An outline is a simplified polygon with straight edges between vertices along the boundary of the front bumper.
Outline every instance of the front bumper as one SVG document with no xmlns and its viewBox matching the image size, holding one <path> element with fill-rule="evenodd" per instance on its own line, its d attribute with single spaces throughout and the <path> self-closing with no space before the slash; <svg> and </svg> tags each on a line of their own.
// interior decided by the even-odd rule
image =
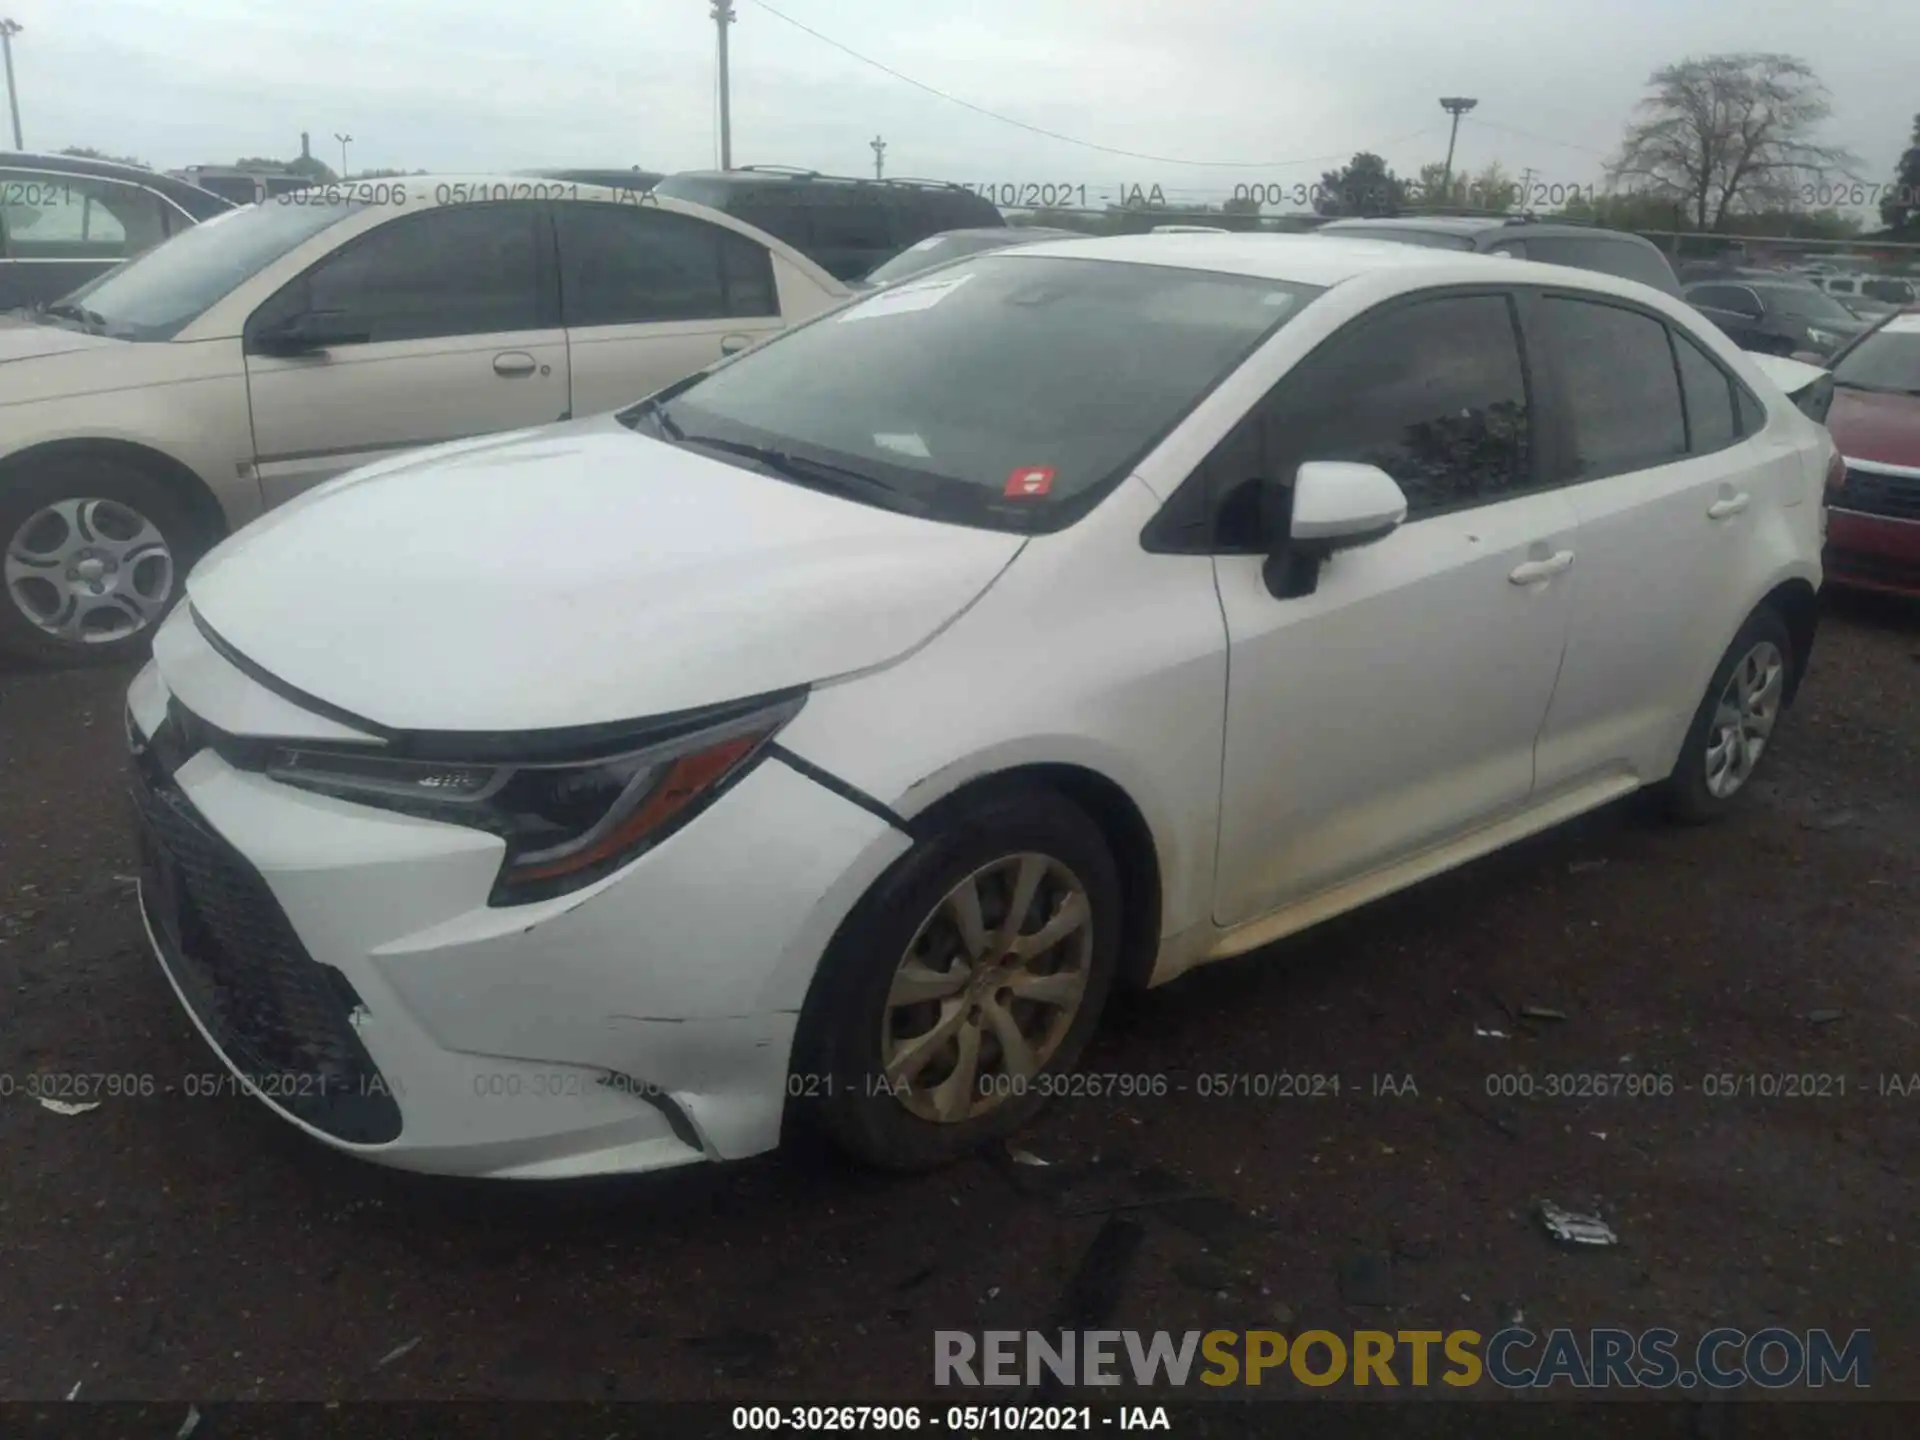
<svg viewBox="0 0 1920 1440">
<path fill-rule="evenodd" d="M 198 749 L 168 770 L 154 741 L 179 703 L 150 664 L 128 697 L 134 795 L 146 854 L 140 901 L 155 953 L 190 1018 L 225 1064 L 271 1109 L 328 1145 L 401 1169 L 530 1180 L 641 1171 L 752 1154 L 777 1144 L 796 1018 L 819 957 L 842 916 L 906 843 L 881 820 L 769 757 L 666 843 L 589 889 L 542 903 L 492 909 L 485 903 L 502 851 L 495 837 L 294 790 Z"/>
</svg>

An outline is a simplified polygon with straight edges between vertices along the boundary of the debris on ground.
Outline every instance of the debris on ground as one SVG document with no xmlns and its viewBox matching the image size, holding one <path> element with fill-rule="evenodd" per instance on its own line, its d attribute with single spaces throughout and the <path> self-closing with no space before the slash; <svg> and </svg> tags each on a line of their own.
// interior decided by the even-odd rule
<svg viewBox="0 0 1920 1440">
<path fill-rule="evenodd" d="M 66 1116 L 76 1116 L 99 1108 L 101 1102 L 72 1103 L 38 1095 L 38 1103 L 44 1108 L 54 1113 Z"/>
<path fill-rule="evenodd" d="M 1041 1158 L 1033 1153 L 1024 1149 L 1009 1146 L 1008 1154 L 1014 1164 L 1027 1166 L 1042 1167 L 1048 1166 L 1051 1162 Z"/>
<path fill-rule="evenodd" d="M 77 1399 L 84 1382 L 76 1382 L 65 1398 L 69 1401 L 73 1401 Z"/>
<path fill-rule="evenodd" d="M 1507 1032 L 1499 1030 L 1475 1025 L 1475 1036 L 1486 1038 L 1499 1038 L 1503 1039 L 1510 1038 Z"/>
<path fill-rule="evenodd" d="M 1173 1267 L 1176 1278 L 1195 1289 L 1216 1293 L 1232 1289 L 1239 1278 L 1233 1267 L 1217 1257 L 1203 1253 L 1181 1257 Z"/>
<path fill-rule="evenodd" d="M 1566 1210 L 1551 1202 L 1542 1200 L 1537 1207 L 1538 1216 L 1550 1237 L 1563 1244 L 1580 1247 L 1603 1247 L 1616 1245 L 1619 1241 L 1614 1231 L 1598 1216 L 1580 1214 Z"/>
<path fill-rule="evenodd" d="M 1815 1024 L 1826 1024 L 1844 1017 L 1845 1012 L 1840 1009 L 1817 1009 L 1808 1012 L 1805 1017 L 1808 1022 Z"/>
<path fill-rule="evenodd" d="M 1579 874 L 1598 870 L 1605 867 L 1608 862 L 1605 858 L 1575 861 L 1567 866 L 1569 874 Z"/>
<path fill-rule="evenodd" d="M 375 1364 L 374 1369 L 378 1370 L 403 1357 L 420 1344 L 423 1337 L 415 1336 L 390 1351 Z"/>
<path fill-rule="evenodd" d="M 1538 1020 L 1565 1021 L 1568 1017 L 1564 1011 L 1543 1006 L 1523 1005 L 1518 1013 L 1523 1018 Z"/>
<path fill-rule="evenodd" d="M 1822 815 L 1803 819 L 1802 824 L 1803 828 L 1818 831 L 1831 831 L 1847 827 L 1856 823 L 1859 817 L 1857 811 L 1850 809 L 1843 809 Z"/>
<path fill-rule="evenodd" d="M 199 1426 L 201 1419 L 201 1415 L 196 1406 L 190 1404 L 186 1417 L 176 1433 L 175 1440 L 189 1440 Z"/>
</svg>

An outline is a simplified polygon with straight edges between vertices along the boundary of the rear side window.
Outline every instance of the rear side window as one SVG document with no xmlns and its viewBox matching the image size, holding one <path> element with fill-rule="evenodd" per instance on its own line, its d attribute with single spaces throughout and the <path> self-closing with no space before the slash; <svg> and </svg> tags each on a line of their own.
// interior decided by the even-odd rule
<svg viewBox="0 0 1920 1440">
<path fill-rule="evenodd" d="M 891 231 L 886 210 L 879 202 L 862 200 L 844 201 L 828 200 L 813 208 L 812 219 L 813 242 L 817 247 L 866 251 L 883 251 L 892 249 Z"/>
<path fill-rule="evenodd" d="M 806 253 L 814 240 L 807 207 L 790 196 L 748 190 L 721 207 L 737 218 Z"/>
<path fill-rule="evenodd" d="M 1734 387 L 1729 377 L 1690 339 L 1676 331 L 1673 340 L 1685 403 L 1689 450 L 1694 454 L 1707 454 L 1735 443 L 1741 432 Z"/>
<path fill-rule="evenodd" d="M 1688 453 L 1680 387 L 1664 323 L 1617 306 L 1552 295 L 1542 302 L 1541 335 L 1562 376 L 1574 453 L 1565 480 L 1577 482 L 1665 464 Z"/>
<path fill-rule="evenodd" d="M 576 327 L 776 314 L 770 263 L 763 248 L 744 237 L 692 217 L 644 207 L 584 201 L 560 204 L 555 211 L 559 226 L 564 324 Z"/>
</svg>

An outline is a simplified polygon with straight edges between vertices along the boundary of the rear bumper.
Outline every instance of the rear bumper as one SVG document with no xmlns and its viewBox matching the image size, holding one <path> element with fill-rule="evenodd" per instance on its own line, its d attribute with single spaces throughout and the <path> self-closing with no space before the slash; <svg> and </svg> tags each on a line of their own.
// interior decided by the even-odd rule
<svg viewBox="0 0 1920 1440">
<path fill-rule="evenodd" d="M 1840 508 L 1830 508 L 1823 567 L 1828 584 L 1920 598 L 1920 521 L 1863 514 Z"/>
</svg>

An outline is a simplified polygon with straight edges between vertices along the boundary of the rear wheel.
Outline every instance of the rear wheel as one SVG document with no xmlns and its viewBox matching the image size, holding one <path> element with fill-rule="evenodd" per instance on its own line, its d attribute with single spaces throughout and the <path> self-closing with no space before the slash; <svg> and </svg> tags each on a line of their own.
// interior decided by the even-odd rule
<svg viewBox="0 0 1920 1440">
<path fill-rule="evenodd" d="M 0 652 L 16 660 L 55 666 L 126 661 L 144 654 L 152 632 L 178 598 L 186 572 L 205 546 L 183 502 L 149 473 L 112 457 L 75 455 L 59 457 L 0 477 Z"/>
<path fill-rule="evenodd" d="M 1675 767 L 1663 790 L 1670 815 L 1684 822 L 1699 823 L 1721 817 L 1747 787 L 1768 749 L 1785 703 L 1786 688 L 1794 661 L 1791 635 L 1783 618 L 1768 605 L 1752 613 L 1722 658 L 1692 723 Z"/>
<path fill-rule="evenodd" d="M 938 834 L 917 844 L 866 896 L 827 952 L 803 1016 L 792 1086 L 804 1114 L 844 1151 L 884 1169 L 936 1167 L 1017 1129 L 1039 1109 L 1060 1075 L 1072 1069 L 1093 1031 L 1118 967 L 1121 912 L 1117 869 L 1097 826 L 1071 802 L 1048 790 L 1000 795 L 956 816 Z"/>
</svg>

